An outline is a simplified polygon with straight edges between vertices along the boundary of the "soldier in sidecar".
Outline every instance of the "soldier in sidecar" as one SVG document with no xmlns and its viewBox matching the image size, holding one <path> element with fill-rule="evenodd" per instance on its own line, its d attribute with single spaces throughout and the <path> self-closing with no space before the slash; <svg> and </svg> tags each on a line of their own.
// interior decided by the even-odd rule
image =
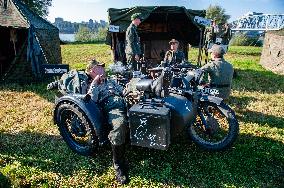
<svg viewBox="0 0 284 188">
<path fill-rule="evenodd" d="M 93 143 L 94 148 L 97 144 L 106 145 L 110 142 L 113 154 L 113 163 L 116 174 L 116 180 L 120 183 L 125 185 L 128 181 L 128 169 L 125 157 L 125 144 L 127 128 L 126 106 L 123 98 L 122 97 L 123 88 L 112 80 L 107 80 L 105 72 L 104 64 L 97 62 L 94 58 L 86 68 L 86 74 L 79 74 L 74 70 L 62 76 L 61 80 L 52 83 L 48 85 L 48 89 L 51 89 L 56 86 L 62 94 L 78 93 L 85 94 L 91 98 L 83 100 L 90 100 L 89 104 L 92 110 L 88 112 L 97 119 L 91 123 L 96 123 L 96 130 L 94 130 L 90 127 L 86 128 L 90 122 L 88 122 L 88 118 L 79 118 L 85 115 L 79 105 L 79 106 L 65 102 L 66 98 L 64 96 L 58 99 L 63 103 L 65 103 L 58 108 L 55 113 L 56 117 L 55 118 L 62 135 L 65 140 L 73 150 L 78 151 L 78 150 L 84 155 L 90 155 L 88 147 L 92 147 L 92 143 L 89 146 L 80 145 L 80 139 L 88 139 L 88 135 L 92 137 L 94 135 L 90 132 L 96 131 L 99 143 Z M 71 117 L 70 127 L 66 123 L 66 119 L 70 118 Z M 97 139 L 91 138 L 90 142 L 95 142 Z M 78 139 L 77 142 L 73 142 L 72 139 Z M 71 114 L 74 113 L 77 117 Z"/>
</svg>

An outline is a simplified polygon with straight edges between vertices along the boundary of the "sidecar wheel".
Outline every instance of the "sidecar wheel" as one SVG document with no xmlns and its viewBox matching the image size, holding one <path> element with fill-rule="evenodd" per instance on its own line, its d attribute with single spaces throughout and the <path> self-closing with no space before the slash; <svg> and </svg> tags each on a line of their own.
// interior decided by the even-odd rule
<svg viewBox="0 0 284 188">
<path fill-rule="evenodd" d="M 188 133 L 191 139 L 198 145 L 203 148 L 208 150 L 215 151 L 223 150 L 231 146 L 236 139 L 238 135 L 239 131 L 239 125 L 237 120 L 233 111 L 229 106 L 222 102 L 220 105 L 214 104 L 216 103 L 202 102 L 198 110 L 198 115 L 196 119 L 195 123 L 189 126 Z"/>
<path fill-rule="evenodd" d="M 67 144 L 73 151 L 81 155 L 88 156 L 93 155 L 98 147 L 98 139 L 96 135 L 95 131 L 91 125 L 89 119 L 85 114 L 79 107 L 74 104 L 66 103 L 62 103 L 58 108 L 55 113 L 56 117 L 56 123 L 59 129 L 60 133 Z"/>
</svg>

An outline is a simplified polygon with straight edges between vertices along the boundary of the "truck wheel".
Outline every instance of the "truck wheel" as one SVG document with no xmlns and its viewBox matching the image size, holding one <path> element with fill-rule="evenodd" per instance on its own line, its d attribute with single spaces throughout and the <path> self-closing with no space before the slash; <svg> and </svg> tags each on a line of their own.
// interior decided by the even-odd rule
<svg viewBox="0 0 284 188">
<path fill-rule="evenodd" d="M 88 156 L 93 155 L 98 147 L 98 139 L 96 135 L 95 131 L 91 125 L 89 119 L 85 114 L 77 105 L 68 103 L 61 103 L 58 107 L 55 113 L 55 120 L 60 132 L 60 133 L 67 144 L 73 151 L 81 155 Z"/>
</svg>

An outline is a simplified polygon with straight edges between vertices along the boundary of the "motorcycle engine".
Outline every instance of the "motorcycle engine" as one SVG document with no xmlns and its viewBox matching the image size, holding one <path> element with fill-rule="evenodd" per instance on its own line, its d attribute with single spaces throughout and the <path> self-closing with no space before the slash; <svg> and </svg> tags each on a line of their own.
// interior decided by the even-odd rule
<svg viewBox="0 0 284 188">
<path fill-rule="evenodd" d="M 141 92 L 136 89 L 136 85 L 139 80 L 141 80 L 141 78 L 132 78 L 129 83 L 127 83 L 123 93 L 126 101 L 129 105 L 132 105 L 137 104 L 140 99 L 143 95 L 143 92 Z"/>
</svg>

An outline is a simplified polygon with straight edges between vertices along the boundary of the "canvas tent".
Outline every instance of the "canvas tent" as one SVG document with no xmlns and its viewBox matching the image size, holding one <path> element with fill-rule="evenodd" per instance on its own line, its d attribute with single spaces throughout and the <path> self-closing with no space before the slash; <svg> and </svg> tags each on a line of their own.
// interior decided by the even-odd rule
<svg viewBox="0 0 284 188">
<path fill-rule="evenodd" d="M 109 43 L 112 47 L 114 56 L 114 60 L 125 61 L 124 45 L 125 41 L 125 33 L 127 28 L 131 22 L 131 15 L 135 13 L 142 13 L 143 21 L 138 27 L 138 32 L 145 58 L 157 63 L 162 60 L 163 53 L 169 49 L 169 41 L 174 38 L 180 41 L 180 48 L 185 54 L 187 59 L 188 53 L 188 44 L 194 46 L 198 46 L 202 39 L 204 27 L 197 24 L 194 20 L 194 16 L 205 17 L 205 10 L 191 10 L 184 7 L 170 6 L 149 6 L 145 7 L 138 7 L 119 9 L 111 8 L 108 10 L 110 29 L 108 35 Z"/>
<path fill-rule="evenodd" d="M 61 64 L 61 54 L 59 34 L 59 30 L 50 23 L 33 12 L 24 4 L 19 0 L 0 0 L 0 75 L 1 79 L 7 79 L 18 80 L 40 78 L 42 73 L 41 68 L 41 64 Z"/>
</svg>

